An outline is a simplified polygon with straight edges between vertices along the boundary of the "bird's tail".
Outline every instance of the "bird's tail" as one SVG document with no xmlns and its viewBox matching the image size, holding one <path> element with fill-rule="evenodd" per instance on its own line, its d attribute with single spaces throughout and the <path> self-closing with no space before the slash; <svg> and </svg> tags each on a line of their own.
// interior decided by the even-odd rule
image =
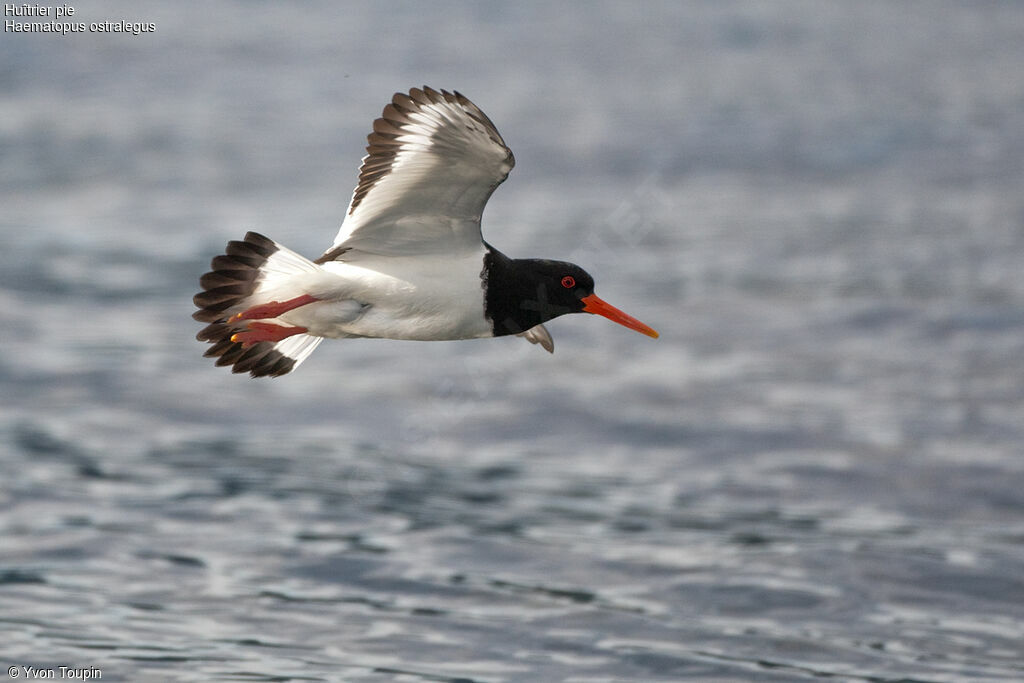
<svg viewBox="0 0 1024 683">
<path fill-rule="evenodd" d="M 216 366 L 232 366 L 233 373 L 249 372 L 253 377 L 280 376 L 294 369 L 313 352 L 323 338 L 302 333 L 305 329 L 239 319 L 240 315 L 256 307 L 302 296 L 290 283 L 300 274 L 318 271 L 319 267 L 311 261 L 258 233 L 248 232 L 243 240 L 228 242 L 225 253 L 212 259 L 211 270 L 200 278 L 201 291 L 192 299 L 199 310 L 193 314 L 193 319 L 210 324 L 197 334 L 197 339 L 211 344 L 203 356 L 216 358 Z M 260 329 L 264 337 L 280 336 L 279 340 L 251 341 L 243 338 L 254 328 Z"/>
</svg>

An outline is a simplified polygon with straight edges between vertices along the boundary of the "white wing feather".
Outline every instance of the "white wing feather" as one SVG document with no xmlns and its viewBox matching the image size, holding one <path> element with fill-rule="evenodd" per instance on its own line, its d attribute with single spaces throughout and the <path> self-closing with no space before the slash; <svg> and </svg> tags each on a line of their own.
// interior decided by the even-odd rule
<svg viewBox="0 0 1024 683">
<path fill-rule="evenodd" d="M 397 93 L 380 118 L 375 121 L 360 171 L 359 180 L 340 230 L 331 248 L 317 261 L 354 260 L 359 252 L 387 255 L 398 255 L 479 250 L 481 241 L 480 221 L 484 206 L 495 188 L 505 179 L 515 163 L 512 154 L 487 116 L 460 93 L 413 88 L 408 95 Z"/>
</svg>

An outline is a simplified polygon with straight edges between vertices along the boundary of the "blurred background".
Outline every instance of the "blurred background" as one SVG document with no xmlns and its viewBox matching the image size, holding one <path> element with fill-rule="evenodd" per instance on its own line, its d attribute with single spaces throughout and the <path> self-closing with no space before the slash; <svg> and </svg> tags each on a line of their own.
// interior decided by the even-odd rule
<svg viewBox="0 0 1024 683">
<path fill-rule="evenodd" d="M 72 21 L 153 22 L 154 33 L 19 34 L 6 30 L 0 46 L 0 610 L 0 661 L 11 666 L 100 667 L 104 680 L 591 681 L 899 680 L 1000 682 L 1024 677 L 1024 5 L 995 2 L 783 2 L 407 3 L 79 2 Z M 190 303 L 211 257 L 252 229 L 313 257 L 330 245 L 350 198 L 369 127 L 394 92 L 424 85 L 459 90 L 487 112 L 517 156 L 517 166 L 487 206 L 485 238 L 510 256 L 574 260 L 595 276 L 600 296 L 662 332 L 654 341 L 590 315 L 553 321 L 554 356 L 515 338 L 435 344 L 357 339 L 324 344 L 295 374 L 267 382 L 233 375 L 203 358 Z"/>
</svg>

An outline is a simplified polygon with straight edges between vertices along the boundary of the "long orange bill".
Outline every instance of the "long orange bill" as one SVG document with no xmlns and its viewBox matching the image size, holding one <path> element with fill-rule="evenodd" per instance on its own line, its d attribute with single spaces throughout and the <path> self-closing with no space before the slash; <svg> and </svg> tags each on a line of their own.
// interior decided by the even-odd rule
<svg viewBox="0 0 1024 683">
<path fill-rule="evenodd" d="M 582 311 L 600 315 L 626 327 L 651 337 L 659 338 L 658 332 L 641 322 L 602 300 L 596 294 L 592 294 L 581 299 L 585 305 Z"/>
</svg>

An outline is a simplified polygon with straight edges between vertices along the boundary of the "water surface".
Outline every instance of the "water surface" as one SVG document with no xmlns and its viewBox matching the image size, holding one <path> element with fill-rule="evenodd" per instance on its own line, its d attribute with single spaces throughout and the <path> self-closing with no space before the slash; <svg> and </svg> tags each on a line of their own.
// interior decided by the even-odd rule
<svg viewBox="0 0 1024 683">
<path fill-rule="evenodd" d="M 5 35 L 0 47 L 0 298 L 5 316 L 0 374 L 0 661 L 10 666 L 101 668 L 104 680 L 261 681 L 1007 681 L 1024 679 L 1024 109 L 1024 9 L 1010 3 L 603 3 L 586 5 L 304 4 L 100 2 L 77 6 L 82 21 L 154 21 L 153 35 Z M 486 237 L 506 254 L 575 260 L 596 276 L 599 295 L 661 331 L 657 342 L 588 315 L 553 322 L 554 356 L 515 339 L 428 344 L 360 339 L 325 344 L 293 375 L 267 382 L 234 376 L 201 357 L 190 300 L 212 254 L 253 228 L 311 256 L 328 246 L 350 196 L 367 131 L 392 92 L 424 84 L 461 90 L 487 111 L 517 155 L 518 166 L 487 208 Z"/>
</svg>

